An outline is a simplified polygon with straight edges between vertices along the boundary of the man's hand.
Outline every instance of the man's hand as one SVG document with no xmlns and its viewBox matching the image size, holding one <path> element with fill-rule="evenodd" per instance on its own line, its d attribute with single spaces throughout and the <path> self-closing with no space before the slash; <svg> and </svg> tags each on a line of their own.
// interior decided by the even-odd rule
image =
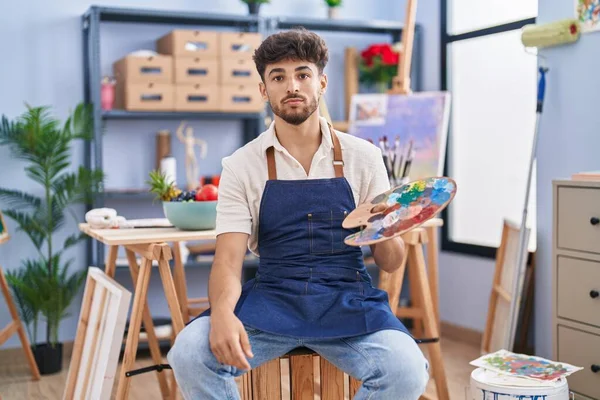
<svg viewBox="0 0 600 400">
<path fill-rule="evenodd" d="M 247 333 L 241 321 L 229 310 L 220 311 L 215 310 L 211 312 L 211 322 L 210 343 L 211 349 L 217 360 L 222 364 L 229 365 L 241 370 L 250 370 L 250 366 L 246 357 L 252 358 L 253 356 Z"/>
<path fill-rule="evenodd" d="M 387 272 L 393 272 L 400 266 L 402 261 L 405 256 L 405 245 L 403 239 L 399 236 L 374 244 L 370 246 L 376 265 L 381 269 Z M 377 203 L 371 210 L 371 212 L 376 213 L 386 210 L 389 207 L 384 203 Z"/>
</svg>

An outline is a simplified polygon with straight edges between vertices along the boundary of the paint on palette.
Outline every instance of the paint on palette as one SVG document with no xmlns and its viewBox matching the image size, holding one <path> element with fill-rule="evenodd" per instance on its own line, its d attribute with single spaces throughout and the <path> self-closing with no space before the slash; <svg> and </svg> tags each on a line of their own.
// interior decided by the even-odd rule
<svg viewBox="0 0 600 400">
<path fill-rule="evenodd" d="M 358 246 L 371 244 L 403 234 L 421 225 L 441 212 L 453 199 L 457 189 L 456 184 L 452 179 L 445 177 L 432 177 L 414 181 L 392 189 L 375 197 L 370 203 L 360 206 L 346 217 L 343 224 L 345 228 L 360 227 L 364 226 L 364 229 L 347 236 L 344 242 L 349 245 Z M 385 210 L 375 213 L 371 211 L 374 206 L 382 203 L 388 206 Z"/>
</svg>

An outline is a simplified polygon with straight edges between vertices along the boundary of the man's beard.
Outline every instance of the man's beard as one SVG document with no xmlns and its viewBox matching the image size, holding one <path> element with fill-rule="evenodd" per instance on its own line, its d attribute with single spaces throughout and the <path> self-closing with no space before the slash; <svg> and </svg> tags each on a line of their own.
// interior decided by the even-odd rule
<svg viewBox="0 0 600 400">
<path fill-rule="evenodd" d="M 315 112 L 318 107 L 318 102 L 316 98 L 313 98 L 311 102 L 301 107 L 297 107 L 297 108 L 290 112 L 284 111 L 281 107 L 275 106 L 270 100 L 269 102 L 270 106 L 273 111 L 273 113 L 288 123 L 294 125 L 300 125 L 305 121 Z M 292 98 L 299 98 L 305 100 L 305 98 L 300 96 L 287 96 L 283 101 L 288 100 Z"/>
</svg>

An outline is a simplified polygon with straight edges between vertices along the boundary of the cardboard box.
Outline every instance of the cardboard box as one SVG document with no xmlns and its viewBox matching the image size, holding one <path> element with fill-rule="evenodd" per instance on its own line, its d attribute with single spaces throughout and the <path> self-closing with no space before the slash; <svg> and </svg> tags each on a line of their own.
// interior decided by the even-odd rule
<svg viewBox="0 0 600 400">
<path fill-rule="evenodd" d="M 178 84 L 181 83 L 196 83 L 203 84 L 219 82 L 219 77 L 220 73 L 219 66 L 219 62 L 217 58 L 191 57 L 175 57 L 174 62 L 174 82 Z"/>
<path fill-rule="evenodd" d="M 143 57 L 139 56 L 129 55 L 113 63 L 113 73 L 116 80 L 124 82 L 147 83 L 153 82 L 154 83 L 171 83 L 173 79 L 173 59 L 171 56 L 163 55 L 147 56 Z"/>
<path fill-rule="evenodd" d="M 264 110 L 265 104 L 256 85 L 220 85 L 220 108 L 222 112 L 260 112 Z"/>
<path fill-rule="evenodd" d="M 156 44 L 157 50 L 160 54 L 165 54 L 175 56 L 185 56 L 218 57 L 219 53 L 219 32 L 214 31 L 194 30 L 173 30 L 168 34 L 158 39 Z"/>
<path fill-rule="evenodd" d="M 211 111 L 218 112 L 220 107 L 219 97 L 220 95 L 219 86 L 215 83 L 211 84 L 175 84 L 175 111 Z"/>
<path fill-rule="evenodd" d="M 255 85 L 257 88 L 257 85 L 261 80 L 253 60 L 245 57 L 231 57 L 227 58 L 221 58 L 220 67 L 220 84 Z"/>
<path fill-rule="evenodd" d="M 115 88 L 115 108 L 133 111 L 173 111 L 174 107 L 174 87 L 172 83 L 141 83 L 117 81 Z"/>
<path fill-rule="evenodd" d="M 259 47 L 262 41 L 262 35 L 258 33 L 242 32 L 221 32 L 220 37 L 220 55 L 222 58 L 231 57 L 245 57 L 251 59 L 255 49 Z"/>
</svg>

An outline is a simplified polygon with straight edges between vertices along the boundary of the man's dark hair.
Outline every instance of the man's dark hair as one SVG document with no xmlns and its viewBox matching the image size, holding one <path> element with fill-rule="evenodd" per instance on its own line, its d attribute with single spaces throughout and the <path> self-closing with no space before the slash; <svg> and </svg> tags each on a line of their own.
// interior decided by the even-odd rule
<svg viewBox="0 0 600 400">
<path fill-rule="evenodd" d="M 328 61 L 328 49 L 324 40 L 316 34 L 301 27 L 273 34 L 267 37 L 255 51 L 253 57 L 258 72 L 264 83 L 264 74 L 267 65 L 284 60 L 296 60 L 307 61 L 316 64 L 319 74 L 322 74 L 325 67 Z"/>
</svg>

